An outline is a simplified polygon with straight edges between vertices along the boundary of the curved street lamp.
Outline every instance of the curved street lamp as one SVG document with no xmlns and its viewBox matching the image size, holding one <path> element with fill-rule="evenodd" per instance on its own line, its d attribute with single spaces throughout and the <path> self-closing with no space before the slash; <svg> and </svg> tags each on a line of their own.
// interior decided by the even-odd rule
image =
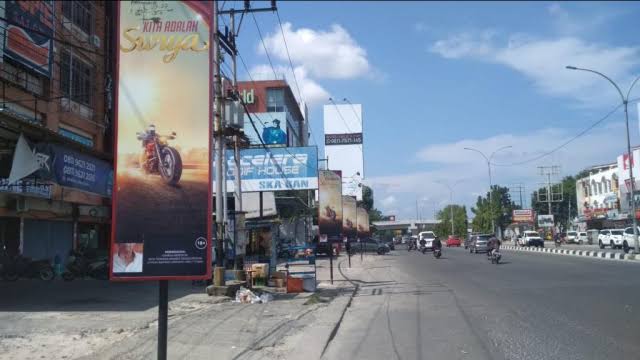
<svg viewBox="0 0 640 360">
<path fill-rule="evenodd" d="M 635 190 L 635 181 L 633 177 L 633 172 L 632 168 L 633 162 L 633 155 L 631 151 L 629 127 L 628 110 L 629 95 L 636 84 L 640 79 L 640 75 L 634 80 L 629 88 L 625 97 L 621 89 L 612 79 L 600 72 L 591 69 L 575 67 L 576 66 L 566 66 L 566 69 L 589 72 L 599 75 L 611 83 L 615 87 L 621 98 L 624 108 L 626 127 L 626 132 L 627 148 L 629 156 L 629 175 L 631 186 L 630 192 L 631 194 L 632 214 L 634 237 L 634 246 L 636 254 L 640 253 L 640 248 L 638 238 L 638 227 L 636 215 Z"/>
<path fill-rule="evenodd" d="M 488 169 L 489 181 L 490 188 L 489 189 L 489 202 L 490 214 L 492 225 L 492 233 L 496 234 L 495 233 L 495 221 L 493 211 L 492 200 L 491 192 L 492 194 L 492 181 L 491 164 L 491 160 L 496 153 L 503 150 L 508 149 L 514 146 L 508 145 L 509 146 L 504 146 L 492 152 L 488 158 L 482 151 L 470 147 L 466 147 L 463 149 L 476 152 L 483 156 L 486 161 Z"/>
</svg>

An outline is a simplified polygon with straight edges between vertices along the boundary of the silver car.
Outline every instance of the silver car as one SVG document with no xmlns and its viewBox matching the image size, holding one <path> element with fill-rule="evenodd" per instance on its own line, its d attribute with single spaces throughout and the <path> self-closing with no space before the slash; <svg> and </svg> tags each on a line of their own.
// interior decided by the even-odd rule
<svg viewBox="0 0 640 360">
<path fill-rule="evenodd" d="M 469 247 L 470 253 L 474 253 L 485 252 L 488 250 L 488 241 L 494 236 L 490 234 L 482 234 L 480 235 L 476 235 L 473 239 Z"/>
</svg>

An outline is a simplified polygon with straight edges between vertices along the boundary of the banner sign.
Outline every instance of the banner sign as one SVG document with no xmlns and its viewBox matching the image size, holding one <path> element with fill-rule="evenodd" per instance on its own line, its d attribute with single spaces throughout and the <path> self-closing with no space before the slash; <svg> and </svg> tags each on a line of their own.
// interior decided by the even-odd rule
<svg viewBox="0 0 640 360">
<path fill-rule="evenodd" d="M 342 196 L 342 179 L 338 173 L 330 170 L 319 170 L 319 215 L 318 219 L 319 233 L 332 238 L 340 237 L 342 231 L 343 223 Z"/>
<path fill-rule="evenodd" d="M 369 216 L 367 210 L 363 208 L 358 207 L 357 210 L 357 234 L 358 238 L 363 238 L 369 236 Z"/>
<path fill-rule="evenodd" d="M 185 280 L 206 279 L 211 277 L 211 226 L 212 202 L 210 170 L 211 158 L 211 64 L 209 55 L 211 10 L 210 2 L 182 1 L 122 1 L 117 3 L 119 7 L 117 47 L 116 149 L 115 188 L 113 199 L 111 280 Z"/>
<path fill-rule="evenodd" d="M 6 29 L 4 43 L 4 55 L 30 68 L 47 77 L 51 77 L 53 49 L 54 21 L 54 2 L 50 0 L 46 1 L 27 1 L 5 0 L 4 3 L 6 21 L 4 22 Z"/>
<path fill-rule="evenodd" d="M 314 189 L 318 188 L 317 147 L 288 147 L 286 148 L 269 148 L 269 152 L 263 148 L 243 149 L 240 153 L 242 192 L 276 191 Z M 227 171 L 227 192 L 235 192 L 235 164 L 233 151 L 226 151 Z M 215 191 L 215 181 L 212 187 Z"/>
<path fill-rule="evenodd" d="M 277 211 L 274 192 L 252 192 L 248 193 L 242 192 L 242 199 L 243 211 L 246 212 L 245 219 L 253 219 L 263 217 L 268 217 L 277 215 Z"/>
<path fill-rule="evenodd" d="M 106 197 L 111 197 L 113 186 L 113 171 L 111 165 L 105 161 L 68 149 L 58 145 L 45 143 L 35 145 L 36 157 L 40 164 L 40 170 L 36 172 L 37 176 L 53 181 L 62 186 L 97 194 Z"/>
<path fill-rule="evenodd" d="M 343 220 L 342 231 L 343 237 L 356 238 L 357 234 L 357 227 L 356 229 L 357 221 L 357 206 L 356 198 L 351 196 L 344 196 L 343 194 L 342 199 Z"/>
<path fill-rule="evenodd" d="M 363 144 L 363 138 L 362 133 L 347 133 L 343 134 L 325 134 L 325 145 L 342 145 L 359 144 Z"/>
<path fill-rule="evenodd" d="M 47 183 L 39 182 L 33 179 L 22 179 L 15 182 L 16 183 L 9 184 L 9 179 L 0 179 L 0 192 L 11 193 L 44 198 L 50 199 L 52 196 L 52 185 Z"/>
<path fill-rule="evenodd" d="M 553 227 L 554 225 L 554 215 L 538 215 L 538 226 L 541 227 Z"/>
<path fill-rule="evenodd" d="M 519 209 L 517 210 L 513 210 L 512 215 L 512 221 L 515 223 L 524 223 L 531 222 L 531 224 L 534 220 L 534 211 L 531 209 Z"/>
<path fill-rule="evenodd" d="M 245 113 L 244 127 L 244 131 L 250 141 L 250 145 L 263 146 L 259 139 L 262 139 L 265 145 L 269 146 L 273 145 L 280 146 L 287 146 L 287 112 L 269 112 L 265 113 L 251 113 L 251 119 L 253 119 L 253 125 L 248 117 Z M 259 133 L 255 133 L 254 124 Z"/>
</svg>

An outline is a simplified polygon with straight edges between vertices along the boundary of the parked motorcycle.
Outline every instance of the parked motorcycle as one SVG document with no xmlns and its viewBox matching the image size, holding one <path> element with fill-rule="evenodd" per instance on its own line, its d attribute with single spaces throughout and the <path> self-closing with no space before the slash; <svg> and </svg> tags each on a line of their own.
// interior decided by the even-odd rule
<svg viewBox="0 0 640 360">
<path fill-rule="evenodd" d="M 436 259 L 439 259 L 441 257 L 442 251 L 441 249 L 434 249 L 433 254 Z"/>
<path fill-rule="evenodd" d="M 140 132 L 136 133 L 138 140 L 142 141 L 143 151 L 140 157 L 140 167 L 148 174 L 160 174 L 163 180 L 170 185 L 175 185 L 179 182 L 182 172 L 182 161 L 179 152 L 174 148 L 168 145 L 168 141 L 176 139 L 176 133 L 174 132 L 167 136 L 163 136 L 156 133 L 154 125 L 150 125 L 146 132 Z"/>
<path fill-rule="evenodd" d="M 78 251 L 71 250 L 68 258 L 65 272 L 63 272 L 62 277 L 65 281 L 70 281 L 78 277 L 82 278 L 88 276 L 101 280 L 107 280 L 109 274 L 108 263 L 108 259 L 104 257 L 95 257 L 82 250 Z"/>
<path fill-rule="evenodd" d="M 30 258 L 19 255 L 14 257 L 3 256 L 2 270 L 1 270 L 3 278 L 8 281 L 17 281 L 20 277 L 33 278 L 38 278 L 47 281 L 53 280 L 55 276 L 54 270 L 49 260 L 44 259 L 40 260 L 33 260 Z"/>
</svg>

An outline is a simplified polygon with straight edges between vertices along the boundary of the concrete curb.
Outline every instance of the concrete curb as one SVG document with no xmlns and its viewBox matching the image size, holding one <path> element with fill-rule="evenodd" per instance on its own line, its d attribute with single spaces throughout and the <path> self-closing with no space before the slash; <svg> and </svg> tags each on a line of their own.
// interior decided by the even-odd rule
<svg viewBox="0 0 640 360">
<path fill-rule="evenodd" d="M 640 256 L 636 256 L 635 254 L 629 254 L 598 251 L 593 251 L 569 249 L 555 248 L 519 247 L 521 246 L 502 245 L 501 250 L 507 250 L 525 252 L 530 252 L 545 253 L 559 255 L 582 257 L 594 258 L 606 260 L 611 260 L 631 262 L 640 264 Z"/>
</svg>

